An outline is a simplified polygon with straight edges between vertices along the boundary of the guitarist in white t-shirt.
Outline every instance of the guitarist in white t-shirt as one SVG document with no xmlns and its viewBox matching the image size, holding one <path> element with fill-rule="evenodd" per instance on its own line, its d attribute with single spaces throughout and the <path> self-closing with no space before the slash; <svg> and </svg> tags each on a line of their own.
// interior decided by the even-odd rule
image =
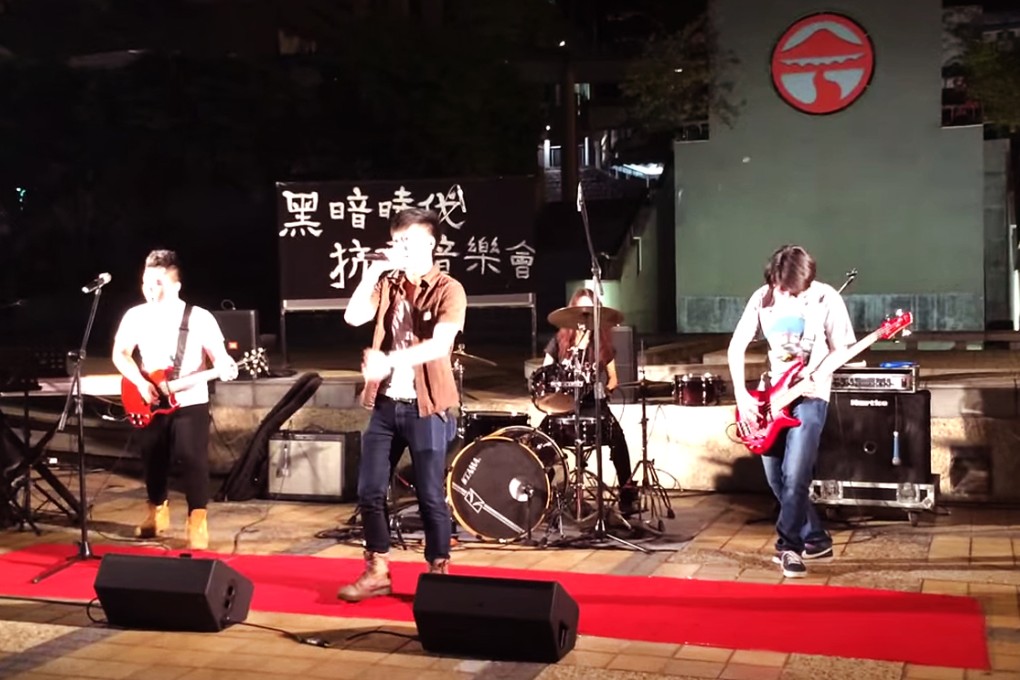
<svg viewBox="0 0 1020 680">
<path fill-rule="evenodd" d="M 214 316 L 203 308 L 188 305 L 180 297 L 181 284 L 177 254 L 169 250 L 154 250 L 147 256 L 142 277 L 142 292 L 146 302 L 129 309 L 123 316 L 115 337 L 112 358 L 116 367 L 128 382 L 134 385 L 145 402 L 154 403 L 167 396 L 145 376 L 162 370 L 183 378 L 201 371 L 207 358 L 211 360 L 221 380 L 232 380 L 238 376 L 238 366 L 227 352 L 223 335 Z M 190 549 L 208 548 L 207 508 L 209 467 L 208 452 L 210 419 L 208 383 L 204 379 L 174 390 L 176 409 L 154 416 L 146 427 L 134 431 L 132 441 L 143 461 L 148 500 L 146 517 L 136 529 L 137 537 L 152 538 L 169 527 L 168 480 L 171 463 L 178 460 L 183 464 L 188 512 L 187 536 Z"/>
<path fill-rule="evenodd" d="M 826 284 L 815 281 L 816 265 L 811 255 L 799 245 L 785 245 L 773 252 L 765 270 L 766 284 L 753 293 L 730 341 L 728 355 L 732 386 L 741 418 L 753 418 L 763 410 L 745 384 L 745 352 L 760 327 L 768 343 L 768 378 L 773 384 L 800 363 L 805 364 L 793 381 L 810 380 L 802 396 L 792 403 L 791 413 L 801 423 L 786 430 L 762 456 L 766 478 L 780 505 L 778 521 L 775 561 L 781 565 L 784 576 L 794 578 L 806 575 L 804 560 L 823 560 L 833 557 L 832 541 L 809 498 L 809 490 L 826 416 L 831 387 L 831 376 L 822 371 L 811 377 L 825 356 L 855 344 L 855 336 L 846 306 L 838 291 Z"/>
</svg>

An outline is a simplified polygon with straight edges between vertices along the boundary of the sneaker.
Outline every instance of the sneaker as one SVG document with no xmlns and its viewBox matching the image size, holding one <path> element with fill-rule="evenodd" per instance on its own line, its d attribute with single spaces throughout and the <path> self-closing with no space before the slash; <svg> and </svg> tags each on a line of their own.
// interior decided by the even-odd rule
<svg viewBox="0 0 1020 680">
<path fill-rule="evenodd" d="M 806 544 L 801 556 L 803 560 L 826 561 L 831 560 L 834 555 L 832 545 L 824 546 L 817 546 Z"/>
<path fill-rule="evenodd" d="M 788 578 L 800 578 L 806 576 L 806 568 L 800 556 L 795 551 L 783 551 L 779 557 L 783 575 Z"/>
</svg>

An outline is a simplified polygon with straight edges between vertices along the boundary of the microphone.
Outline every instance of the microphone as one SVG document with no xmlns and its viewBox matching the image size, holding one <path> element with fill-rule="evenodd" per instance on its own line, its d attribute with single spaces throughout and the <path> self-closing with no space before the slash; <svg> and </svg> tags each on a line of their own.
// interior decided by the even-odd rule
<svg viewBox="0 0 1020 680">
<path fill-rule="evenodd" d="M 388 254 L 384 251 L 373 251 L 362 255 L 362 259 L 369 262 L 374 261 L 385 261 L 389 260 Z"/>
<path fill-rule="evenodd" d="M 110 282 L 113 279 L 109 273 L 101 273 L 92 281 L 81 289 L 83 293 L 88 294 L 97 291 Z"/>
</svg>

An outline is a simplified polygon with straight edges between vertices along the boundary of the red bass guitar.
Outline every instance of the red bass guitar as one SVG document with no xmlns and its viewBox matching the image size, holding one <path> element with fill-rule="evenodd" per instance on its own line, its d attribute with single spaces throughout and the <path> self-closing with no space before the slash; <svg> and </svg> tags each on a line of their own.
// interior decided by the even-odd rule
<svg viewBox="0 0 1020 680">
<path fill-rule="evenodd" d="M 804 365 L 800 361 L 792 366 L 767 390 L 751 390 L 750 395 L 761 403 L 759 412 L 747 419 L 737 409 L 736 418 L 738 436 L 745 446 L 755 454 L 764 454 L 769 450 L 783 430 L 800 424 L 799 420 L 790 415 L 790 405 L 804 394 L 811 383 L 803 378 L 809 377 L 801 374 Z M 906 329 L 912 322 L 911 312 L 903 312 L 885 322 L 877 329 L 850 347 L 830 353 L 810 375 L 815 376 L 828 375 L 848 362 L 878 340 L 888 339 Z"/>
<path fill-rule="evenodd" d="M 173 380 L 167 380 L 172 367 L 164 370 L 156 370 L 149 373 L 143 372 L 143 376 L 156 387 L 160 394 L 159 401 L 147 403 L 135 385 L 124 377 L 121 382 L 121 399 L 129 422 L 134 426 L 140 428 L 148 426 L 155 415 L 171 413 L 179 408 L 175 394 L 183 389 L 218 378 L 219 372 L 215 369 L 208 369 Z M 237 362 L 239 371 L 244 370 L 254 377 L 269 371 L 264 348 L 257 348 L 245 353 L 242 359 Z"/>
</svg>

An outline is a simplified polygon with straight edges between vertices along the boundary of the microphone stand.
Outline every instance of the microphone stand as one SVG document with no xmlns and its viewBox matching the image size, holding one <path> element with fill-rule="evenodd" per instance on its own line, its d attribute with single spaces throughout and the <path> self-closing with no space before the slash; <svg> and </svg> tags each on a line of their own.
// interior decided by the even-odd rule
<svg viewBox="0 0 1020 680">
<path fill-rule="evenodd" d="M 594 452 L 596 459 L 597 490 L 596 497 L 596 517 L 591 538 L 596 544 L 610 540 L 625 547 L 647 553 L 649 550 L 608 533 L 606 518 L 607 510 L 604 498 L 604 490 L 602 456 L 602 409 L 605 398 L 605 387 L 602 379 L 601 360 L 601 298 L 602 294 L 601 273 L 598 257 L 593 244 L 589 222 L 583 197 L 581 182 L 578 182 L 577 208 L 581 215 L 588 249 L 591 261 L 593 282 L 593 344 L 593 358 L 592 362 L 595 367 L 594 386 L 594 395 L 596 407 Z"/>
<path fill-rule="evenodd" d="M 77 353 L 72 383 L 57 427 L 58 431 L 64 432 L 72 399 L 74 400 L 77 423 L 77 446 L 79 485 L 78 515 L 80 535 L 77 553 L 63 562 L 47 569 L 32 579 L 32 583 L 37 583 L 81 561 L 99 559 L 92 551 L 88 538 L 87 516 L 88 510 L 86 483 L 83 411 L 83 398 L 81 382 L 82 365 L 86 355 L 86 349 L 96 314 L 102 290 L 102 284 L 94 288 L 92 304 L 80 347 Z"/>
</svg>

